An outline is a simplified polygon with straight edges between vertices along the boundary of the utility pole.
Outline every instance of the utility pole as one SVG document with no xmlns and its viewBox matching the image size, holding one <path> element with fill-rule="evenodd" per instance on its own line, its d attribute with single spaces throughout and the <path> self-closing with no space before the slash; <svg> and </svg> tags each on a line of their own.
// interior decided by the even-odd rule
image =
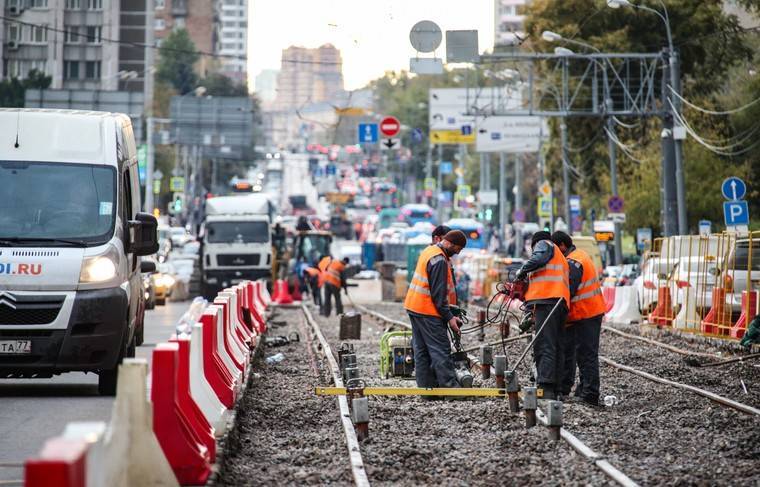
<svg viewBox="0 0 760 487">
<path fill-rule="evenodd" d="M 661 174 L 662 196 L 661 204 L 662 214 L 662 224 L 664 236 L 672 236 L 678 234 L 678 209 L 676 175 L 676 144 L 673 136 L 674 126 L 674 119 L 672 110 L 668 110 L 663 119 L 663 130 L 661 135 L 662 143 L 662 163 Z M 663 100 L 673 99 L 669 91 L 667 79 L 673 80 L 672 73 L 672 64 L 667 63 L 668 76 L 663 76 L 662 85 L 662 92 Z"/>
<path fill-rule="evenodd" d="M 514 162 L 515 168 L 515 207 L 514 209 L 515 213 L 522 213 L 523 208 L 522 185 L 522 159 L 520 154 L 515 154 L 515 158 Z M 523 246 L 523 238 L 522 229 L 516 233 L 516 252 L 519 252 L 518 257 L 520 256 Z"/>
<path fill-rule="evenodd" d="M 146 0 L 145 4 L 146 14 L 144 60 L 145 70 L 143 74 L 143 92 L 144 104 L 143 111 L 146 121 L 146 132 L 147 155 L 146 168 L 144 212 L 153 213 L 154 206 L 153 183 L 153 173 L 155 170 L 155 151 L 153 143 L 154 122 L 152 110 L 153 98 L 153 67 L 155 56 L 153 47 L 154 43 L 154 0 Z"/>
<path fill-rule="evenodd" d="M 429 140 L 428 141 L 426 158 L 425 179 L 428 180 L 432 178 L 432 146 Z M 433 201 L 432 202 L 433 197 L 428 198 L 426 195 L 426 204 L 432 205 Z"/>
<path fill-rule="evenodd" d="M 678 215 L 678 232 L 681 236 L 689 234 L 687 214 L 685 180 L 684 175 L 682 141 L 683 135 L 674 130 L 671 130 L 672 137 L 674 142 L 675 162 L 675 175 Z M 680 115 L 680 110 L 681 102 L 679 98 L 680 92 L 680 60 L 678 52 L 671 45 L 669 55 L 670 75 L 672 108 L 675 120 L 675 115 Z M 681 131 L 684 128 L 680 126 L 680 122 L 674 121 L 674 129 L 677 125 Z"/>
<path fill-rule="evenodd" d="M 443 145 L 438 143 L 437 148 L 438 169 L 437 180 L 437 184 L 436 188 L 438 197 L 436 203 L 438 222 L 439 224 L 443 222 L 443 206 L 441 197 L 443 193 L 443 175 L 441 170 L 441 166 L 443 161 Z"/>
<path fill-rule="evenodd" d="M 618 197 L 617 171 L 617 148 L 613 138 L 615 134 L 615 125 L 612 116 L 607 117 L 608 143 L 610 163 L 611 192 L 613 197 Z M 622 229 L 620 223 L 615 220 L 614 227 L 614 231 L 615 235 L 614 239 L 614 264 L 621 265 L 623 261 L 622 252 Z M 611 105 L 611 100 L 607 100 L 608 104 Z M 608 108 L 612 108 L 610 105 Z"/>
<path fill-rule="evenodd" d="M 506 206 L 507 199 L 506 168 L 506 156 L 504 152 L 500 152 L 499 155 L 499 216 L 500 240 L 502 243 L 502 247 L 504 247 L 505 228 L 507 223 Z"/>
<path fill-rule="evenodd" d="M 561 152 L 562 162 L 563 184 L 564 212 L 566 224 L 569 226 L 571 222 L 570 215 L 570 205 L 569 201 L 570 199 L 569 162 L 567 156 L 567 128 L 564 117 L 562 118 L 560 123 L 561 135 Z"/>
</svg>

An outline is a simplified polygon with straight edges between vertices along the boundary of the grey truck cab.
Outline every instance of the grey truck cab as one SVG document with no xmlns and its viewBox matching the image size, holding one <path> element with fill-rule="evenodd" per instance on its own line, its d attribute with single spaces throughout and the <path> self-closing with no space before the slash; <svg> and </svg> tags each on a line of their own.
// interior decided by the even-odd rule
<svg viewBox="0 0 760 487">
<path fill-rule="evenodd" d="M 130 119 L 123 114 L 61 110 L 19 109 L 0 109 L 0 288 L 0 378 L 42 378 L 70 371 L 96 372 L 99 376 L 98 389 L 101 394 L 115 394 L 118 363 L 125 357 L 134 356 L 136 346 L 142 342 L 145 301 L 141 273 L 153 270 L 156 266 L 139 258 L 157 251 L 156 218 L 141 211 L 135 140 Z"/>
</svg>

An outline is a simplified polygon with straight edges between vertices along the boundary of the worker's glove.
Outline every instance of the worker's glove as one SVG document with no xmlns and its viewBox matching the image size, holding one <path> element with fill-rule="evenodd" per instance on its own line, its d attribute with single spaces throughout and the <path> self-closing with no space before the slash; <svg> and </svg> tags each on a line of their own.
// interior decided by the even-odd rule
<svg viewBox="0 0 760 487">
<path fill-rule="evenodd" d="M 534 317 L 532 313 L 525 313 L 519 325 L 519 330 L 520 328 L 521 333 L 526 333 L 534 326 L 535 322 Z"/>
<path fill-rule="evenodd" d="M 526 281 L 527 279 L 527 272 L 523 271 L 522 267 L 520 270 L 518 270 L 515 276 L 515 280 L 518 281 Z"/>
</svg>

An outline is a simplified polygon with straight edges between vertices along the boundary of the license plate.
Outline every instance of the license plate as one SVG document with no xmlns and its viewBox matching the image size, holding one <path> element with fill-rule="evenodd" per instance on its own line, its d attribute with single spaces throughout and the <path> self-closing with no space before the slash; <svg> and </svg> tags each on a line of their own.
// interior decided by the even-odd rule
<svg viewBox="0 0 760 487">
<path fill-rule="evenodd" d="M 5 340 L 0 342 L 0 354 L 31 354 L 31 340 Z"/>
</svg>

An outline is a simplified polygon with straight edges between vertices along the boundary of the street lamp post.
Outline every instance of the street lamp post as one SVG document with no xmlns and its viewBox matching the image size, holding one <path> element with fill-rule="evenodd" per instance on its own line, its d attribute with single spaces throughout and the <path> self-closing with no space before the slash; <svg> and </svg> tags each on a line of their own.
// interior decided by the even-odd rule
<svg viewBox="0 0 760 487">
<path fill-rule="evenodd" d="M 627 0 L 607 0 L 608 6 L 612 8 L 623 6 L 635 8 L 652 13 L 660 18 L 665 26 L 668 45 L 668 67 L 670 83 L 670 92 L 666 94 L 670 103 L 670 109 L 673 114 L 673 119 L 674 128 L 670 130 L 668 139 L 674 147 L 675 173 L 678 225 L 678 233 L 683 235 L 688 233 L 687 209 L 685 195 L 685 181 L 683 169 L 683 157 L 682 142 L 684 135 L 676 132 L 675 127 L 679 125 L 677 120 L 680 116 L 680 63 L 679 56 L 674 47 L 667 6 L 660 0 L 658 0 L 664 12 L 662 12 L 641 4 L 634 4 Z"/>
</svg>

